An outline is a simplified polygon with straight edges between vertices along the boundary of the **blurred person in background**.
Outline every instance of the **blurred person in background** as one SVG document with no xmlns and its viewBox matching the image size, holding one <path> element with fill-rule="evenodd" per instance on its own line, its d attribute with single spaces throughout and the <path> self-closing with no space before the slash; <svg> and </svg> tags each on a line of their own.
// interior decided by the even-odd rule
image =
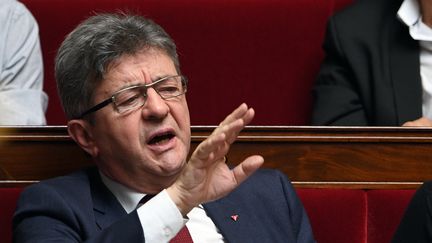
<svg viewBox="0 0 432 243">
<path fill-rule="evenodd" d="M 21 3 L 15 0 L 0 0 L 0 125 L 46 125 L 45 111 L 47 107 L 48 99 L 47 95 L 43 92 L 43 64 L 39 36 L 39 29 L 36 21 L 27 8 Z"/>
<path fill-rule="evenodd" d="M 314 106 L 311 125 L 376 126 L 432 126 L 432 0 L 364 0 L 355 2 L 329 19 L 323 47 L 326 53 L 313 90 L 314 100 Z"/>
</svg>

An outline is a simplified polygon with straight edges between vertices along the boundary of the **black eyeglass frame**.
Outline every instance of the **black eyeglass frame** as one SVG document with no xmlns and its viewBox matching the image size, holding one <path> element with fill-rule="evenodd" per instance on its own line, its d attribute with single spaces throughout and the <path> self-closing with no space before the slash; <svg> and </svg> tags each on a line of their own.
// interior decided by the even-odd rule
<svg viewBox="0 0 432 243">
<path fill-rule="evenodd" d="M 143 88 L 146 90 L 146 94 L 148 89 L 159 83 L 168 79 L 173 78 L 180 77 L 181 79 L 182 84 L 184 87 L 184 92 L 178 95 L 167 98 L 161 97 L 166 100 L 172 98 L 177 97 L 186 93 L 187 92 L 187 88 L 188 80 L 184 75 L 172 75 L 170 76 L 164 77 L 152 82 L 153 83 L 147 84 L 141 84 L 128 87 L 125 88 L 117 91 L 108 98 L 105 100 L 88 109 L 75 119 L 81 119 L 85 117 L 85 116 L 89 114 L 97 111 L 112 103 L 116 104 L 115 103 L 115 98 L 117 94 L 122 92 L 126 90 L 137 88 Z M 144 101 L 143 106 L 145 103 Z"/>
</svg>

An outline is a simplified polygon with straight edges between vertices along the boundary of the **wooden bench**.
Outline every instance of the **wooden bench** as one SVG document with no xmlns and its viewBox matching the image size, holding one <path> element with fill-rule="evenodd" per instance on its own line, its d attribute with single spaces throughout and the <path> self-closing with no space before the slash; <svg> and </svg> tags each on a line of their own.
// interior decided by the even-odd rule
<svg viewBox="0 0 432 243">
<path fill-rule="evenodd" d="M 228 156 L 229 162 L 236 163 L 251 154 L 262 154 L 265 159 L 264 167 L 278 169 L 286 173 L 297 187 L 356 188 L 363 189 L 386 188 L 390 189 L 415 188 L 424 181 L 432 178 L 432 130 L 425 128 L 390 128 L 310 127 L 283 127 L 249 127 L 242 131 L 237 141 L 232 147 Z M 75 170 L 91 164 L 91 160 L 75 143 L 68 135 L 65 126 L 52 126 L 48 127 L 0 127 L 0 186 L 8 186 L 12 184 L 20 185 L 68 173 Z M 211 133 L 214 127 L 192 126 L 192 149 L 200 142 Z"/>
<path fill-rule="evenodd" d="M 358 242 L 367 243 L 389 242 L 410 199 L 416 188 L 424 181 L 432 178 L 432 129 L 412 128 L 360 128 L 338 127 L 248 127 L 241 134 L 228 155 L 229 162 L 234 164 L 251 154 L 262 154 L 266 160 L 264 167 L 278 169 L 286 173 L 293 182 L 310 218 L 313 229 L 318 242 Z M 23 186 L 48 178 L 65 174 L 92 164 L 91 160 L 68 136 L 64 126 L 57 127 L 0 127 L 0 197 L 5 200 L 0 200 L 1 215 L 0 220 L 0 235 L 5 236 L 6 242 L 10 239 L 10 222 L 17 198 Z M 192 127 L 192 148 L 209 135 L 214 127 Z"/>
</svg>

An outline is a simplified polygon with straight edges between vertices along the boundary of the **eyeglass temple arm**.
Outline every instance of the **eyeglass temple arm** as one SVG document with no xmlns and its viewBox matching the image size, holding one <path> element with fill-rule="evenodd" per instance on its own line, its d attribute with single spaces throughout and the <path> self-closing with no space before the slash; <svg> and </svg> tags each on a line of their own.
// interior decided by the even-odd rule
<svg viewBox="0 0 432 243">
<path fill-rule="evenodd" d="M 104 107 L 113 102 L 113 98 L 111 97 L 107 99 L 95 106 L 88 110 L 84 112 L 78 117 L 77 118 L 77 119 L 81 119 L 85 116 L 98 110 Z"/>
</svg>

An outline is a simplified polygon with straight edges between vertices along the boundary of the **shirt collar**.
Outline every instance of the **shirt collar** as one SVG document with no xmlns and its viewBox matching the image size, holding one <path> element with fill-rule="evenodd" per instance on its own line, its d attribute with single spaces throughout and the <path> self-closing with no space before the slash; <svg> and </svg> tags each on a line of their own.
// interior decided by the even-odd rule
<svg viewBox="0 0 432 243">
<path fill-rule="evenodd" d="M 120 203 L 127 213 L 129 213 L 136 209 L 137 206 L 139 202 L 146 194 L 141 193 L 133 190 L 111 179 L 106 176 L 100 171 L 99 171 L 102 181 L 107 187 L 114 195 Z"/>
<path fill-rule="evenodd" d="M 401 21 L 410 27 L 413 26 L 418 23 L 421 18 L 420 8 L 418 0 L 404 0 L 402 4 L 397 13 L 397 15 Z"/>
</svg>

